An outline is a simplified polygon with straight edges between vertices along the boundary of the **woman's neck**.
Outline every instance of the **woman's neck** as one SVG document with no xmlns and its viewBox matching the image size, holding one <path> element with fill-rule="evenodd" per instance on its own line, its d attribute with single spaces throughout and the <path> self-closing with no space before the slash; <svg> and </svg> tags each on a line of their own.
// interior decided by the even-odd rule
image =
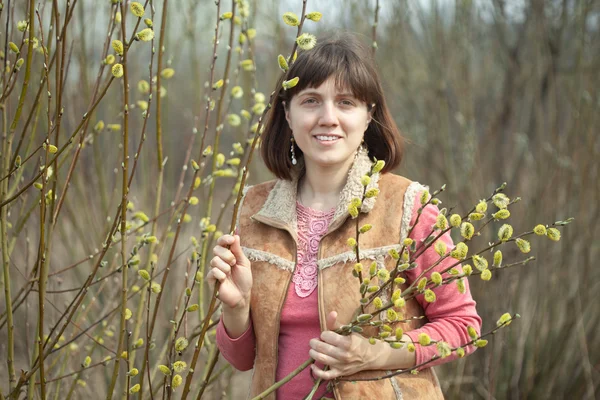
<svg viewBox="0 0 600 400">
<path fill-rule="evenodd" d="M 307 163 L 305 173 L 298 185 L 298 200 L 305 206 L 318 210 L 326 211 L 336 207 L 338 202 L 340 193 L 346 184 L 349 170 L 352 164 L 338 168 L 323 168 Z"/>
</svg>

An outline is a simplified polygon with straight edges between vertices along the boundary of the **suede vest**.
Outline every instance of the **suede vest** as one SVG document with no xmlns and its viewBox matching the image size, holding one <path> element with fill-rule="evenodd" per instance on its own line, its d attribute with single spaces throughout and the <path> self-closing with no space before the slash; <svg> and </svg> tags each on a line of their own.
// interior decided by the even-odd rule
<svg viewBox="0 0 600 400">
<path fill-rule="evenodd" d="M 276 180 L 247 188 L 239 215 L 238 226 L 244 252 L 252 263 L 253 286 L 251 296 L 251 313 L 256 341 L 256 356 L 252 378 L 250 397 L 256 396 L 275 383 L 278 354 L 278 342 L 280 315 L 294 271 L 297 251 L 296 191 L 297 181 Z M 366 154 L 359 153 L 350 171 L 329 229 L 320 242 L 318 252 L 318 301 L 321 329 L 325 330 L 326 314 L 337 310 L 339 323 L 349 323 L 356 314 L 360 304 L 359 280 L 351 274 L 357 257 L 346 244 L 348 238 L 356 236 L 356 220 L 349 216 L 347 206 L 354 197 L 362 198 L 363 188 L 359 180 L 371 167 L 372 163 Z M 387 252 L 392 248 L 400 249 L 399 243 L 407 236 L 415 195 L 425 187 L 394 174 L 375 174 L 367 188 L 377 188 L 381 191 L 376 198 L 367 199 L 361 207 L 358 224 L 373 224 L 373 229 L 360 237 L 360 257 L 366 270 L 374 260 L 380 268 L 393 269 L 396 263 Z M 333 387 L 335 399 L 405 399 L 444 399 L 433 369 L 427 368 L 414 375 L 408 373 L 377 381 L 335 381 Z M 408 300 L 402 313 L 405 320 L 424 314 L 416 299 Z M 421 318 L 406 323 L 400 322 L 392 323 L 392 328 L 401 327 L 406 331 L 419 328 L 424 322 Z M 392 371 L 362 371 L 346 379 L 382 376 Z M 377 335 L 377 327 L 366 327 L 362 333 L 366 337 Z M 272 393 L 267 399 L 274 400 L 276 395 Z"/>
</svg>

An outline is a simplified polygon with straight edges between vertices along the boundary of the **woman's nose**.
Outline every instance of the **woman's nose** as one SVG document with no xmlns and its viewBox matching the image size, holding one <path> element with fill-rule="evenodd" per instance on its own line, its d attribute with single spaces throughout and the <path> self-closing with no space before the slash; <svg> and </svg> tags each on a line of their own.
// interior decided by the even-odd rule
<svg viewBox="0 0 600 400">
<path fill-rule="evenodd" d="M 321 113 L 319 121 L 320 125 L 337 125 L 338 122 L 335 105 L 330 102 L 324 102 L 321 108 Z"/>
</svg>

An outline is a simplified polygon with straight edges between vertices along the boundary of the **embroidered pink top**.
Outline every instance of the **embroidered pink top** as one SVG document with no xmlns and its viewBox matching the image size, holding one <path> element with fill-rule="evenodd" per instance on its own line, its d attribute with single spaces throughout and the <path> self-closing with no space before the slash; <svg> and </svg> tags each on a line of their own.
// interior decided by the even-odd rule
<svg viewBox="0 0 600 400">
<path fill-rule="evenodd" d="M 308 359 L 309 343 L 310 339 L 319 337 L 321 332 L 317 304 L 317 267 L 316 262 L 318 245 L 332 218 L 334 210 L 326 212 L 314 210 L 297 203 L 298 227 L 298 261 L 282 311 L 279 340 L 279 356 L 276 379 L 280 380 L 301 364 Z M 460 294 L 454 285 L 445 285 L 434 289 L 438 300 L 433 303 L 425 302 L 422 295 L 416 297 L 429 322 L 419 329 L 406 333 L 416 343 L 420 332 L 426 332 L 435 340 L 444 340 L 453 348 L 470 340 L 467 331 L 467 326 L 473 326 L 479 333 L 482 322 L 475 309 L 475 302 L 471 299 L 468 281 L 465 280 L 465 295 Z M 255 339 L 251 321 L 249 328 L 238 338 L 230 338 L 221 320 L 217 328 L 217 344 L 225 359 L 240 371 L 252 369 L 255 355 Z M 279 399 L 302 399 L 308 392 L 312 386 L 313 381 L 310 375 L 310 369 L 306 369 L 277 391 L 275 396 Z M 435 222 L 438 211 L 437 207 L 429 205 L 424 209 L 418 223 L 409 236 L 419 244 L 426 238 Z M 407 272 L 407 279 L 414 280 L 427 267 L 439 258 L 432 246 L 417 259 L 418 268 Z M 424 362 L 437 354 L 435 346 L 422 347 L 416 345 L 416 359 L 417 365 Z M 420 196 L 415 196 L 411 226 L 415 223 L 420 205 Z M 458 356 L 454 354 L 443 359 L 439 359 L 427 365 L 429 367 L 453 360 Z M 315 397 L 332 396 L 322 383 Z M 441 238 L 450 250 L 454 247 L 448 233 Z M 453 260 L 448 258 L 434 269 L 439 271 L 447 267 Z M 464 350 L 468 354 L 475 350 L 471 345 Z"/>
</svg>

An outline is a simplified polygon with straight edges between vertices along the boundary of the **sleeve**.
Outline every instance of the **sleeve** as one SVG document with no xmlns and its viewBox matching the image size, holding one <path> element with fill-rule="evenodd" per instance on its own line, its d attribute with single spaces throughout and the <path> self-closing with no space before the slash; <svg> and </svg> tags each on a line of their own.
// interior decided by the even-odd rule
<svg viewBox="0 0 600 400">
<path fill-rule="evenodd" d="M 425 325 L 418 329 L 406 332 L 413 342 L 418 342 L 419 333 L 427 333 L 434 340 L 446 341 L 452 348 L 464 345 L 471 340 L 467 330 L 467 326 L 473 326 L 479 335 L 481 328 L 481 319 L 476 310 L 476 304 L 471 295 L 468 279 L 464 279 L 466 293 L 462 295 L 454 284 L 440 286 L 432 290 L 436 295 L 436 301 L 432 303 L 425 302 L 424 295 L 417 295 L 416 299 L 422 308 L 428 321 Z M 409 236 L 416 242 L 418 250 L 436 222 L 436 218 L 439 213 L 437 206 L 428 205 L 424 208 L 418 223 Z M 416 259 L 418 267 L 411 271 L 407 271 L 407 279 L 412 282 L 426 269 L 440 258 L 432 246 Z M 416 364 L 425 362 L 438 354 L 437 350 L 435 345 L 427 346 L 416 345 Z M 457 261 L 452 258 L 448 257 L 424 276 L 429 277 L 433 271 L 441 272 Z M 415 197 L 411 221 L 411 227 L 415 224 L 420 206 L 420 194 Z M 457 359 L 456 352 L 449 356 L 437 360 L 422 368 L 432 367 Z M 449 252 L 455 247 L 449 231 L 438 239 L 446 243 Z M 469 354 L 477 349 L 473 346 L 466 346 L 464 354 Z M 462 272 L 462 267 L 459 263 L 455 268 Z"/>
<path fill-rule="evenodd" d="M 251 318 L 249 326 L 243 334 L 237 338 L 231 338 L 226 330 L 221 317 L 216 329 L 216 344 L 225 359 L 236 369 L 242 371 L 246 371 L 253 368 L 255 356 L 255 337 Z"/>
</svg>

